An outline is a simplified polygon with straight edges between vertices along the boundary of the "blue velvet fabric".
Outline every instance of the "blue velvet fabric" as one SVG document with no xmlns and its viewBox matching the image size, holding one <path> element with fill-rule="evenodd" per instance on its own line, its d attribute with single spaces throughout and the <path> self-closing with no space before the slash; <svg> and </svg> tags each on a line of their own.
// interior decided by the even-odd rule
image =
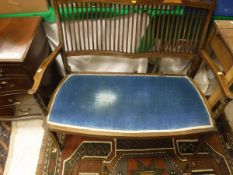
<svg viewBox="0 0 233 175">
<path fill-rule="evenodd" d="M 217 0 L 216 7 L 214 13 L 215 16 L 220 16 L 225 17 L 223 16 L 233 17 L 233 0 Z"/>
<path fill-rule="evenodd" d="M 203 101 L 197 91 L 187 77 L 177 76 L 178 77 L 164 76 L 134 76 L 104 75 L 71 75 L 64 83 L 55 97 L 49 116 L 49 122 L 76 127 L 96 129 L 104 129 L 116 131 L 153 131 L 170 130 L 183 129 L 191 127 L 203 126 L 207 126 L 211 125 L 210 117 L 205 106 L 204 107 Z"/>
</svg>

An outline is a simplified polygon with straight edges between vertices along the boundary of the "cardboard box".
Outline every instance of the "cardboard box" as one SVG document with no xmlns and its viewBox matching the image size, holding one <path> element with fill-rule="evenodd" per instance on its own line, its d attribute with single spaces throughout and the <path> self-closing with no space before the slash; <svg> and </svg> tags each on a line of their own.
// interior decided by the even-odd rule
<svg viewBox="0 0 233 175">
<path fill-rule="evenodd" d="M 5 14 L 20 13 L 37 12 L 49 11 L 48 10 L 49 7 L 48 0 L 0 0 L 0 14 Z"/>
</svg>

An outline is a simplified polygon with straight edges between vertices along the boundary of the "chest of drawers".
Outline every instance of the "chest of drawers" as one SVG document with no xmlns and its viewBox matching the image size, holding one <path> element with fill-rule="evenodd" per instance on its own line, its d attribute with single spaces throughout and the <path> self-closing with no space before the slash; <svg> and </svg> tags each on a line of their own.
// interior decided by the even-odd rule
<svg viewBox="0 0 233 175">
<path fill-rule="evenodd" d="M 51 52 L 49 44 L 42 26 L 40 17 L 28 17 L 26 18 L 10 18 L 0 19 L 0 120 L 10 120 L 23 119 L 31 117 L 42 117 L 46 112 L 46 107 L 47 105 L 53 90 L 60 79 L 59 73 L 55 64 L 52 65 L 46 74 L 44 82 L 37 94 L 33 96 L 28 94 L 27 91 L 32 87 L 34 73 L 40 64 Z M 54 78 L 50 78 L 52 73 Z"/>
</svg>

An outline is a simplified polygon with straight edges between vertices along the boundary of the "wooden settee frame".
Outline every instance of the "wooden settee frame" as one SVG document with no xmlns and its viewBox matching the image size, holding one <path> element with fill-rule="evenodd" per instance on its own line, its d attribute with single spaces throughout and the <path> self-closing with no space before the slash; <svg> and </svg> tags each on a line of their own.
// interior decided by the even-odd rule
<svg viewBox="0 0 233 175">
<path fill-rule="evenodd" d="M 186 75 L 193 77 L 203 59 L 208 64 L 216 77 L 223 93 L 230 99 L 233 99 L 233 94 L 229 89 L 227 85 L 224 73 L 210 58 L 207 53 L 203 48 L 208 27 L 215 4 L 215 0 L 159 0 L 155 1 L 145 0 L 139 0 L 135 1 L 125 0 L 114 1 L 96 0 L 89 1 L 85 0 L 53 0 L 53 4 L 56 12 L 59 40 L 59 44 L 49 57 L 41 64 L 34 77 L 34 85 L 28 92 L 33 95 L 39 87 L 46 69 L 56 58 L 61 53 L 65 71 L 69 75 L 72 71 L 68 63 L 67 57 L 72 56 L 93 55 L 106 56 L 125 57 L 132 59 L 145 57 L 160 58 L 164 57 L 181 58 L 191 60 L 192 63 Z M 59 127 L 52 127 L 48 126 L 49 131 L 51 131 L 51 135 L 57 144 L 61 150 L 63 146 L 59 144 L 58 138 L 55 132 L 74 134 L 70 129 Z M 108 137 L 146 138 L 157 137 L 152 134 L 126 135 L 122 134 L 118 135 L 109 133 Z M 93 132 L 83 131 L 81 135 L 98 136 L 98 132 L 94 133 Z M 169 137 L 186 135 L 191 133 L 182 132 L 184 133 L 172 133 L 168 135 Z M 102 26 L 109 27 L 109 32 L 103 32 Z M 209 107 L 208 101 L 205 100 L 207 106 Z M 117 19 L 124 21 L 118 23 Z M 62 85 L 62 81 L 56 90 Z M 116 26 L 121 33 L 117 32 Z M 110 21 L 107 25 L 106 19 Z M 213 130 L 203 132 L 208 133 Z M 103 137 L 102 132 L 99 136 Z M 137 26 L 135 30 L 133 25 Z M 144 29 L 144 35 L 141 34 Z M 165 135 L 157 135 L 160 137 Z M 85 73 L 92 74 L 90 72 Z M 51 102 L 49 108 L 51 108 Z"/>
</svg>

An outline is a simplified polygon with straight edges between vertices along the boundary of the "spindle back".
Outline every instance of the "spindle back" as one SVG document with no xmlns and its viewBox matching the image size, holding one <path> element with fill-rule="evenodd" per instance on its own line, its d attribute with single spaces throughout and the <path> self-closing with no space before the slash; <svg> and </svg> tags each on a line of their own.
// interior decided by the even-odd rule
<svg viewBox="0 0 233 175">
<path fill-rule="evenodd" d="M 186 58 L 192 58 L 197 54 L 199 49 L 202 48 L 212 11 L 215 4 L 215 0 L 131 0 L 120 0 L 116 1 L 110 0 L 93 0 L 89 1 L 85 0 L 53 0 L 54 5 L 57 18 L 57 22 L 59 31 L 59 39 L 63 46 L 64 57 L 78 55 L 115 55 L 133 58 L 143 57 L 164 56 L 168 56 Z"/>
</svg>

